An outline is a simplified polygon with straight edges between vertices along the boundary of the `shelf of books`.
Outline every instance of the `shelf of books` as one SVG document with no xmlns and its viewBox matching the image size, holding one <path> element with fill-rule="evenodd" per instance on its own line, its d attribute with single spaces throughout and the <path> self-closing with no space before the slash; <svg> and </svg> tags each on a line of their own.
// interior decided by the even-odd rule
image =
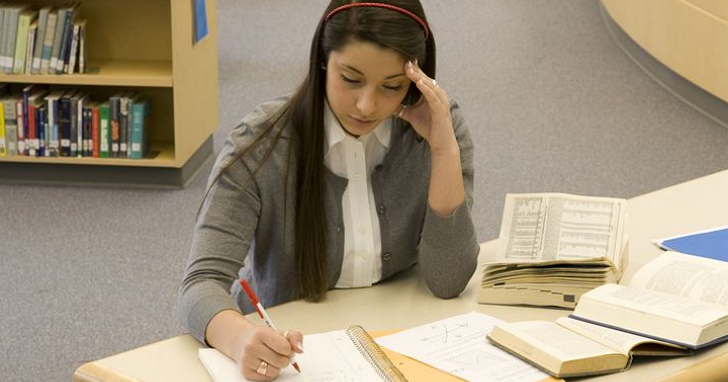
<svg viewBox="0 0 728 382">
<path fill-rule="evenodd" d="M 133 179 L 135 185 L 182 187 L 212 153 L 212 135 L 218 123 L 216 0 L 82 0 L 70 3 L 65 0 L 29 0 L 21 3 L 0 1 L 0 182 L 119 184 L 121 179 Z M 160 179 L 170 180 L 171 184 L 160 184 Z"/>
</svg>

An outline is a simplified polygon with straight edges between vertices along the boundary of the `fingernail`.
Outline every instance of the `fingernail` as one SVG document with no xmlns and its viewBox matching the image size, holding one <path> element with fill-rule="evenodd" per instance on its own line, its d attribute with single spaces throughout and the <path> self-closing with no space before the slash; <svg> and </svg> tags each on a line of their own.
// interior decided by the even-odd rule
<svg viewBox="0 0 728 382">
<path fill-rule="evenodd" d="M 299 351 L 303 352 L 303 347 L 302 342 L 297 342 L 296 344 L 296 348 L 297 347 Z"/>
<path fill-rule="evenodd" d="M 408 61 L 407 64 L 407 66 L 410 70 L 413 66 L 413 62 L 412 61 Z"/>
<path fill-rule="evenodd" d="M 418 59 L 415 59 L 414 62 L 415 65 L 419 64 L 418 63 Z"/>
</svg>

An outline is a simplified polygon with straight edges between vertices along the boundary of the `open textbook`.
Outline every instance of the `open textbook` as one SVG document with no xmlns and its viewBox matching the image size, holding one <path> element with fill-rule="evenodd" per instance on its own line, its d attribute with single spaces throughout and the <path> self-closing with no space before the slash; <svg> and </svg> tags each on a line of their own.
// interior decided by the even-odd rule
<svg viewBox="0 0 728 382">
<path fill-rule="evenodd" d="M 557 193 L 540 193 L 536 194 L 507 194 L 495 260 L 485 265 L 478 301 L 482 303 L 515 305 L 519 304 L 573 308 L 581 295 L 597 286 L 619 281 L 627 264 L 628 250 L 628 240 L 624 235 L 626 216 L 624 199 L 585 196 Z"/>
<path fill-rule="evenodd" d="M 614 284 L 608 284 L 597 288 L 583 295 L 571 317 L 593 323 L 672 343 L 692 349 L 700 348 L 728 340 L 728 263 L 721 261 L 668 251 L 641 267 L 626 286 Z"/>
<path fill-rule="evenodd" d="M 397 381 L 406 382 L 405 378 L 367 333 L 359 326 L 352 326 L 345 330 L 340 330 L 319 334 L 314 334 L 305 336 L 306 350 L 303 354 L 296 355 L 296 359 L 302 370 L 299 375 L 291 366 L 281 370 L 275 381 L 328 382 L 368 382 L 372 381 L 393 382 Z M 198 356 L 215 382 L 243 382 L 248 380 L 243 377 L 237 364 L 231 359 L 216 349 L 204 348 L 198 350 Z"/>
<path fill-rule="evenodd" d="M 528 321 L 496 324 L 488 338 L 490 341 L 557 377 L 570 377 L 601 374 L 625 370 L 630 366 L 633 355 L 657 356 L 675 356 L 692 354 L 691 350 L 680 346 L 597 325 L 566 317 L 560 317 L 555 322 L 545 321 Z"/>
</svg>

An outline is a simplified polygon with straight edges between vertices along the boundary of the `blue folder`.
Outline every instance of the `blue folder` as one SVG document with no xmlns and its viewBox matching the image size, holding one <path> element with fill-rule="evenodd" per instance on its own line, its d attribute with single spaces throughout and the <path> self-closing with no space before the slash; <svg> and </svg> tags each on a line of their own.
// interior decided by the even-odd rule
<svg viewBox="0 0 728 382">
<path fill-rule="evenodd" d="M 708 258 L 724 261 L 728 262 L 728 226 L 718 228 L 660 240 L 656 241 L 657 245 L 665 249 L 693 255 Z"/>
</svg>

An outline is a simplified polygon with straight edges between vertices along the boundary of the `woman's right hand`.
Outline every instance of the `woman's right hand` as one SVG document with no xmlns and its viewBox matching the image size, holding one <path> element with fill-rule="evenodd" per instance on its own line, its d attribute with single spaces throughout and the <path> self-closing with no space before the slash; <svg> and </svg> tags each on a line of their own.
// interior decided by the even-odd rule
<svg viewBox="0 0 728 382">
<path fill-rule="evenodd" d="M 303 336 L 300 332 L 292 330 L 279 333 L 268 327 L 251 326 L 245 332 L 239 346 L 237 359 L 242 375 L 249 380 L 262 381 L 267 381 L 275 379 L 283 368 L 290 367 L 290 359 L 294 354 L 303 352 L 302 345 Z"/>
</svg>

